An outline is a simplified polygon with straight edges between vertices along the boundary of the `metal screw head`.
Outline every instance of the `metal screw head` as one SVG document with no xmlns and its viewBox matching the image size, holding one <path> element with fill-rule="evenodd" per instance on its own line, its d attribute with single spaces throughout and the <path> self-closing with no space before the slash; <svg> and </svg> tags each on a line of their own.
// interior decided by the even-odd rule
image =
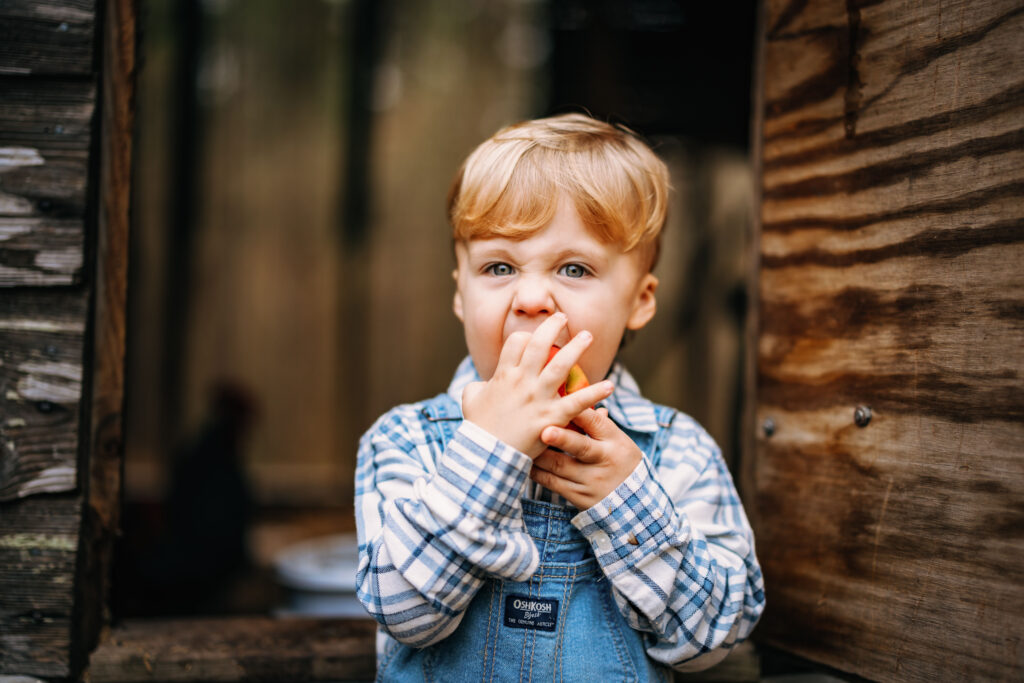
<svg viewBox="0 0 1024 683">
<path fill-rule="evenodd" d="M 854 420 L 856 425 L 862 428 L 867 426 L 870 422 L 872 418 L 872 412 L 869 407 L 861 405 L 862 406 L 857 406 L 854 412 Z"/>
<path fill-rule="evenodd" d="M 772 437 L 776 430 L 776 426 L 775 421 L 770 417 L 768 417 L 763 420 L 762 425 L 762 430 L 765 436 L 769 438 Z"/>
</svg>

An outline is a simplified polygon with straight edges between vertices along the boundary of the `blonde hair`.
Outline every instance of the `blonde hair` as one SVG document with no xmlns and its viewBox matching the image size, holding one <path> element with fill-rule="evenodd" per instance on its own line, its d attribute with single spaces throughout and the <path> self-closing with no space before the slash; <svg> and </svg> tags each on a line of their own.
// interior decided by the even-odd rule
<svg viewBox="0 0 1024 683">
<path fill-rule="evenodd" d="M 524 122 L 504 128 L 476 148 L 468 157 L 456 175 L 448 197 L 448 214 L 455 241 L 495 237 L 523 240 L 546 226 L 554 215 L 562 195 L 572 202 L 582 222 L 599 240 L 620 245 L 625 253 L 640 248 L 650 270 L 654 266 L 660 246 L 660 235 L 666 219 L 669 181 L 666 165 L 630 129 L 605 123 L 581 114 L 569 114 Z"/>
</svg>

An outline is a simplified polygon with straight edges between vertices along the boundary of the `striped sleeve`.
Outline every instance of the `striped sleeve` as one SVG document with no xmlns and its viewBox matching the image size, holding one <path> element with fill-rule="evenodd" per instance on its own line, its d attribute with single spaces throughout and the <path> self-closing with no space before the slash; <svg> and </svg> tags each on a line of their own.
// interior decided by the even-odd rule
<svg viewBox="0 0 1024 683">
<path fill-rule="evenodd" d="M 763 578 L 754 552 L 753 534 L 717 445 L 699 425 L 685 415 L 678 415 L 656 470 L 646 457 L 620 486 L 595 506 L 578 514 L 572 521 L 591 542 L 604 572 L 611 580 L 616 604 L 632 628 L 651 634 L 647 653 L 654 659 L 682 671 L 702 670 L 722 660 L 731 648 L 751 633 L 764 608 Z"/>
<path fill-rule="evenodd" d="M 442 453 L 436 441 L 427 438 L 425 419 L 415 406 L 398 407 L 381 418 L 361 439 L 356 476 L 356 511 L 360 558 L 357 574 L 357 595 L 369 613 L 395 639 L 418 648 L 432 644 L 450 635 L 460 623 L 463 613 L 487 577 L 523 581 L 533 574 L 539 562 L 537 550 L 524 525 L 520 500 L 526 487 L 531 460 L 466 420 L 462 423 Z"/>
</svg>

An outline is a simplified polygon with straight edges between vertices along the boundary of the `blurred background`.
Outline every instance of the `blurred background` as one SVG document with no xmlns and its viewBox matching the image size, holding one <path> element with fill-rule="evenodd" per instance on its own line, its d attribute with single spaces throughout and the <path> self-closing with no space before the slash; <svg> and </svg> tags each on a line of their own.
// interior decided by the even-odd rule
<svg viewBox="0 0 1024 683">
<path fill-rule="evenodd" d="M 463 157 L 500 127 L 527 118 L 578 110 L 628 125 L 645 137 L 670 167 L 674 189 L 660 265 L 659 313 L 622 354 L 648 397 L 683 409 L 709 428 L 737 472 L 743 373 L 743 332 L 750 259 L 753 193 L 749 140 L 755 4 L 593 0 L 143 0 L 138 90 L 126 428 L 124 534 L 116 567 L 114 617 L 192 613 L 251 613 L 295 609 L 302 586 L 283 578 L 282 560 L 302 557 L 329 564 L 316 540 L 354 532 L 353 475 L 358 438 L 376 417 L 394 405 L 443 392 L 466 347 L 451 308 L 453 259 L 444 205 L 449 183 Z"/>
</svg>

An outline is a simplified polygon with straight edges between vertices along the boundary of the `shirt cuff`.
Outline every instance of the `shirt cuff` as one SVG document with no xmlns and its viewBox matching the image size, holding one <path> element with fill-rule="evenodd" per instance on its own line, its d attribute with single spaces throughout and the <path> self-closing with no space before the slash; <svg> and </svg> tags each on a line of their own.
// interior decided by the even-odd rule
<svg viewBox="0 0 1024 683">
<path fill-rule="evenodd" d="M 528 482 L 532 458 L 503 442 L 472 422 L 464 420 L 455 433 L 437 463 L 436 485 L 442 494 L 460 503 L 461 507 L 476 516 L 500 523 L 517 513 Z"/>
<path fill-rule="evenodd" d="M 645 457 L 624 482 L 595 505 L 581 512 L 572 519 L 572 524 L 590 541 L 599 562 L 609 577 L 628 569 L 657 549 L 672 544 L 679 528 L 679 519 L 671 499 L 653 477 Z"/>
</svg>

